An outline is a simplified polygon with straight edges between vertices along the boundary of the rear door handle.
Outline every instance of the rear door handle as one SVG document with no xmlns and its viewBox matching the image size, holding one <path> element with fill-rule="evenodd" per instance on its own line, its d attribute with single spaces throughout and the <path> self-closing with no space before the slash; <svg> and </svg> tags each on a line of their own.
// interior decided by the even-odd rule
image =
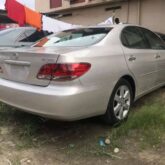
<svg viewBox="0 0 165 165">
<path fill-rule="evenodd" d="M 135 56 L 131 56 L 127 59 L 130 61 L 135 61 L 136 59 L 136 57 Z"/>
</svg>

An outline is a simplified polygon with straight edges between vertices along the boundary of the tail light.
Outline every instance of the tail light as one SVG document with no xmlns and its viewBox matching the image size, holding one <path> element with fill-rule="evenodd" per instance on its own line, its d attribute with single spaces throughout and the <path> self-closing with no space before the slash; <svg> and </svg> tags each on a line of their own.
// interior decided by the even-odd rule
<svg viewBox="0 0 165 165">
<path fill-rule="evenodd" d="M 55 80 L 64 80 L 62 81 L 68 80 L 72 80 L 77 78 L 83 75 L 90 69 L 91 65 L 92 64 L 86 63 L 65 63 L 63 64 L 46 64 L 43 66 L 41 68 L 37 76 L 38 79 Z"/>
</svg>

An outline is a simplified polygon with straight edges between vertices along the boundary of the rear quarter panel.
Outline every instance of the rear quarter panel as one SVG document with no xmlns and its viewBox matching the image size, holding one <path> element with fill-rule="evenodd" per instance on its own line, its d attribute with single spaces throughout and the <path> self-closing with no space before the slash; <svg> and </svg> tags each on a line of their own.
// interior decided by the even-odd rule
<svg viewBox="0 0 165 165">
<path fill-rule="evenodd" d="M 81 77 L 80 76 L 80 81 L 81 85 L 86 92 L 86 94 L 80 98 L 81 100 L 81 105 L 79 110 L 82 111 L 87 111 L 86 114 L 90 114 L 87 116 L 90 116 L 104 114 L 106 111 L 109 100 L 110 97 L 115 85 L 122 76 L 130 74 L 128 70 L 123 52 L 119 40 L 115 34 L 114 36 L 109 36 L 97 45 L 91 46 L 80 51 L 76 51 L 72 53 L 68 53 L 63 55 L 59 57 L 58 63 L 63 63 L 86 62 L 91 64 L 91 66 L 90 70 Z"/>
</svg>

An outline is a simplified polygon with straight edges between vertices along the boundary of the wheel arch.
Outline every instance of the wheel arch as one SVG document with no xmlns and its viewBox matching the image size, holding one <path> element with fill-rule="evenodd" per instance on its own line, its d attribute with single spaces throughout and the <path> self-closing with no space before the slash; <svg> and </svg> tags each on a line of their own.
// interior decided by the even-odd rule
<svg viewBox="0 0 165 165">
<path fill-rule="evenodd" d="M 132 88 L 133 95 L 133 99 L 135 99 L 136 91 L 136 85 L 135 81 L 132 76 L 129 75 L 125 75 L 120 78 L 123 79 L 124 79 L 129 82 Z"/>
</svg>

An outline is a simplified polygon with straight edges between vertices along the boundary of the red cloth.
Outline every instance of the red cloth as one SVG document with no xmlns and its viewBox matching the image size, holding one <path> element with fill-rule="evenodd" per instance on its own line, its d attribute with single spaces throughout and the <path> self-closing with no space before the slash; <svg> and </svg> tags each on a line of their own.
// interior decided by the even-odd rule
<svg viewBox="0 0 165 165">
<path fill-rule="evenodd" d="M 8 17 L 17 22 L 18 22 L 19 25 L 22 26 L 25 24 L 25 10 L 24 6 L 15 0 L 6 0 L 5 6 L 6 8 Z"/>
</svg>

